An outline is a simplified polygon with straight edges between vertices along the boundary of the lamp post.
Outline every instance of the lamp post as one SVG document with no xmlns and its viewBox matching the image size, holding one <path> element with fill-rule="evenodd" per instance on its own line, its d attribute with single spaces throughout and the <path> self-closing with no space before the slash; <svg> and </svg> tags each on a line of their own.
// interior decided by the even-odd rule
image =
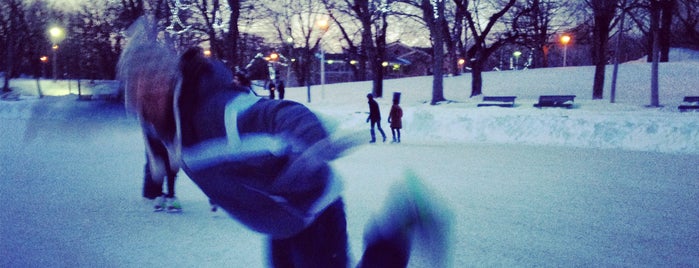
<svg viewBox="0 0 699 268">
<path fill-rule="evenodd" d="M 42 77 L 45 77 L 46 75 L 46 65 L 49 59 L 49 57 L 47 56 L 42 56 L 41 55 L 40 60 L 42 64 L 41 70 L 42 72 Z"/>
<path fill-rule="evenodd" d="M 517 70 L 518 68 L 518 60 L 522 53 L 521 51 L 515 51 L 514 50 L 513 55 L 515 58 L 515 64 L 514 69 Z"/>
<path fill-rule="evenodd" d="M 57 64 L 57 52 L 59 48 L 58 44 L 64 37 L 64 30 L 59 27 L 55 26 L 49 29 L 49 33 L 52 44 L 53 57 L 52 61 L 53 65 L 53 76 L 54 82 L 56 81 L 58 77 Z"/>
<path fill-rule="evenodd" d="M 294 60 L 292 53 L 293 53 L 293 47 L 294 41 L 293 37 L 287 37 L 289 38 L 285 39 L 289 49 L 286 56 L 291 57 L 291 61 L 288 61 L 287 64 L 286 83 L 288 85 L 289 85 L 291 77 L 291 65 Z"/>
<path fill-rule="evenodd" d="M 325 53 L 323 47 L 322 42 L 323 41 L 319 42 L 320 54 L 320 62 L 321 84 L 321 98 L 324 99 L 325 91 Z M 322 19 L 324 20 L 320 20 L 317 22 L 317 26 L 321 31 L 321 38 L 326 33 L 329 28 L 329 24 L 328 20 Z"/>
<path fill-rule="evenodd" d="M 563 45 L 563 67 L 566 67 L 567 65 L 567 45 L 571 40 L 571 36 L 567 34 L 565 34 L 560 37 L 560 41 Z"/>
</svg>

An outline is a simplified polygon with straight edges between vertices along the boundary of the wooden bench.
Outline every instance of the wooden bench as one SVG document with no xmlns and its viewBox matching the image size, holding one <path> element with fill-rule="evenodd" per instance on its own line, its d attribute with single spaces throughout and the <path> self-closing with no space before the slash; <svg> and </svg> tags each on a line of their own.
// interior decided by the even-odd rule
<svg viewBox="0 0 699 268">
<path fill-rule="evenodd" d="M 484 96 L 482 101 L 484 102 L 478 104 L 477 107 L 491 106 L 508 107 L 514 107 L 516 96 Z"/>
<path fill-rule="evenodd" d="M 694 110 L 699 109 L 699 96 L 685 96 L 683 100 L 683 104 L 678 106 L 678 108 L 680 112 L 684 112 L 688 110 Z"/>
<path fill-rule="evenodd" d="M 573 104 L 574 100 L 576 96 L 574 95 L 540 95 L 538 103 L 534 104 L 534 107 L 542 108 L 543 107 L 560 107 L 571 108 Z"/>
</svg>

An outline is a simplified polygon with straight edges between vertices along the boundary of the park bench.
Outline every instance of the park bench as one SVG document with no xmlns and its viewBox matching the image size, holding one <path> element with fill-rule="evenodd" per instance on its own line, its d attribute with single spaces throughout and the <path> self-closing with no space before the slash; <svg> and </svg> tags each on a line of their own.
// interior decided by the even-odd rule
<svg viewBox="0 0 699 268">
<path fill-rule="evenodd" d="M 560 107 L 571 108 L 573 104 L 574 100 L 576 96 L 574 95 L 540 95 L 538 103 L 534 104 L 534 107 L 542 108 L 543 107 Z"/>
<path fill-rule="evenodd" d="M 482 101 L 484 102 L 478 104 L 477 107 L 491 106 L 510 107 L 514 107 L 516 96 L 484 96 Z"/>
<path fill-rule="evenodd" d="M 678 106 L 678 108 L 680 112 L 684 112 L 688 110 L 694 110 L 699 109 L 699 96 L 685 96 L 683 100 L 683 104 Z"/>
</svg>

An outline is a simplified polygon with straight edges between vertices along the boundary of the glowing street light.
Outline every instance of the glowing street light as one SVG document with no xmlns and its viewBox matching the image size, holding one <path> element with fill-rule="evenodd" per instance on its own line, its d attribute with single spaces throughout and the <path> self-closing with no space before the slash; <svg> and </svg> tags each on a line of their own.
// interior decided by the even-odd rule
<svg viewBox="0 0 699 268">
<path fill-rule="evenodd" d="M 457 62 L 460 72 L 463 72 L 464 67 L 466 60 L 463 58 L 459 58 Z"/>
<path fill-rule="evenodd" d="M 521 51 L 515 51 L 514 50 L 513 55 L 515 58 L 515 64 L 514 69 L 517 70 L 518 66 L 518 60 L 522 53 Z"/>
<path fill-rule="evenodd" d="M 42 72 L 42 77 L 45 77 L 46 75 L 46 67 L 45 67 L 49 60 L 49 57 L 44 55 L 45 56 L 41 56 L 39 59 L 42 64 L 42 68 L 41 66 Z"/>
<path fill-rule="evenodd" d="M 571 40 L 571 36 L 567 34 L 565 34 L 560 37 L 560 41 L 563 45 L 563 52 L 564 56 L 563 62 L 563 66 L 564 68 L 567 64 L 567 46 L 568 44 Z"/>
<path fill-rule="evenodd" d="M 325 54 L 321 41 L 320 45 L 320 49 L 321 55 L 320 59 L 321 85 L 321 89 L 322 97 L 324 100 L 325 84 Z M 329 28 L 329 22 L 327 19 L 323 19 L 316 22 L 316 25 L 322 32 L 321 38 L 328 30 Z M 309 103 L 310 101 L 310 93 L 309 95 Z"/>
<path fill-rule="evenodd" d="M 52 63 L 53 61 L 53 77 L 54 81 L 56 81 L 58 76 L 57 65 L 57 52 L 59 48 L 58 43 L 64 39 L 65 35 L 64 30 L 59 27 L 55 26 L 49 29 L 49 33 L 52 44 L 53 58 Z"/>
</svg>

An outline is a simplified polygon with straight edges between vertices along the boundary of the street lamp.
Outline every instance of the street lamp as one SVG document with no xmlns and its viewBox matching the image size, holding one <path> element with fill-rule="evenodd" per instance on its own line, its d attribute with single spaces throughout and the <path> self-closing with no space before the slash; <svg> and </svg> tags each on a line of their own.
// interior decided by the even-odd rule
<svg viewBox="0 0 699 268">
<path fill-rule="evenodd" d="M 46 66 L 45 68 L 47 61 L 48 63 L 49 57 L 47 56 L 42 56 L 41 55 L 40 60 L 42 64 L 42 77 L 45 77 L 46 75 Z"/>
<path fill-rule="evenodd" d="M 50 38 L 52 43 L 53 59 L 53 76 L 54 82 L 58 79 L 57 72 L 58 74 L 57 67 L 57 52 L 59 48 L 58 43 L 63 40 L 64 36 L 65 36 L 64 31 L 62 28 L 55 26 L 51 28 L 50 27 L 49 32 Z"/>
<path fill-rule="evenodd" d="M 287 56 L 291 57 L 291 61 L 287 63 L 286 83 L 288 85 L 290 84 L 291 74 L 291 65 L 293 61 L 295 61 L 292 54 L 293 53 L 293 49 L 294 41 L 293 37 L 287 37 L 286 42 L 288 46 Z"/>
<path fill-rule="evenodd" d="M 319 43 L 321 55 L 320 56 L 320 61 L 321 83 L 321 90 L 322 96 L 321 96 L 324 100 L 325 90 L 325 57 L 325 53 L 323 47 L 322 42 Z M 329 24 L 328 20 L 324 19 L 317 21 L 317 26 L 321 31 L 321 38 L 326 33 L 329 28 Z"/>
<path fill-rule="evenodd" d="M 560 37 L 560 41 L 563 45 L 563 55 L 564 53 L 563 60 L 563 66 L 564 68 L 567 64 L 567 45 L 571 40 L 571 36 L 567 34 L 565 34 Z"/>
<path fill-rule="evenodd" d="M 518 60 L 522 53 L 521 51 L 515 51 L 514 50 L 513 55 L 515 58 L 515 64 L 514 69 L 517 70 L 518 68 Z"/>
<path fill-rule="evenodd" d="M 459 69 L 459 73 L 463 73 L 464 69 L 464 67 L 466 60 L 463 58 L 459 58 L 457 62 Z"/>
</svg>

